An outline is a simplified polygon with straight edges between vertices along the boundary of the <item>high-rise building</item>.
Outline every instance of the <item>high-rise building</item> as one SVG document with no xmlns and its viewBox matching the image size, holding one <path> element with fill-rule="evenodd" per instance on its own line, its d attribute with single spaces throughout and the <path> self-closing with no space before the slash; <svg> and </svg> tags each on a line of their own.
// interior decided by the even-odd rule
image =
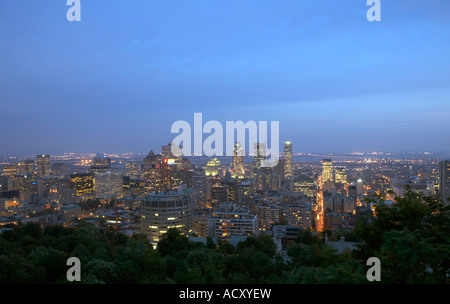
<svg viewBox="0 0 450 304">
<path fill-rule="evenodd" d="M 196 172 L 192 177 L 192 187 L 197 191 L 198 195 L 198 204 L 199 204 L 201 208 L 206 208 L 211 199 L 211 188 L 209 179 L 206 176 L 204 172 Z"/>
<path fill-rule="evenodd" d="M 14 175 L 18 174 L 17 170 L 18 166 L 18 164 L 6 164 L 2 165 L 2 175 L 5 176 L 13 177 Z"/>
<path fill-rule="evenodd" d="M 216 158 L 211 158 L 207 163 L 205 167 L 204 166 L 205 174 L 208 177 L 213 177 L 220 176 L 222 172 L 221 171 L 221 161 Z"/>
<path fill-rule="evenodd" d="M 290 141 L 285 141 L 284 146 L 284 155 L 285 159 L 284 170 L 284 176 L 285 178 L 289 178 L 293 176 L 293 172 L 292 163 L 293 165 L 292 145 Z"/>
<path fill-rule="evenodd" d="M 233 159 L 231 171 L 231 176 L 235 178 L 242 179 L 245 177 L 244 160 L 244 150 L 242 146 L 239 142 L 236 142 L 233 153 Z"/>
<path fill-rule="evenodd" d="M 296 192 L 300 192 L 311 198 L 315 196 L 316 188 L 313 177 L 308 176 L 304 175 L 296 175 L 293 181 L 293 191 Z"/>
<path fill-rule="evenodd" d="M 338 184 L 347 184 L 347 172 L 345 167 L 337 166 L 335 169 L 335 183 Z"/>
<path fill-rule="evenodd" d="M 148 194 L 161 190 L 162 179 L 161 170 L 161 162 L 160 155 L 155 154 L 152 150 L 146 157 L 141 165 L 141 169 L 143 174 L 145 183 L 144 182 L 145 193 Z"/>
<path fill-rule="evenodd" d="M 441 161 L 439 167 L 439 182 L 440 182 L 439 186 L 440 196 L 445 205 L 449 205 L 450 203 L 450 160 L 444 160 L 446 161 Z"/>
<path fill-rule="evenodd" d="M 362 179 L 360 178 L 358 178 L 356 182 L 356 185 L 357 195 L 362 195 L 364 190 L 364 183 Z"/>
<path fill-rule="evenodd" d="M 333 164 L 331 159 L 323 159 L 322 164 L 322 186 L 324 190 L 334 188 L 334 179 L 333 168 Z"/>
<path fill-rule="evenodd" d="M 110 197 L 119 198 L 123 196 L 123 184 L 124 186 L 123 174 L 119 172 L 99 172 L 95 174 L 94 178 L 95 186 L 95 196 L 98 198 L 105 198 Z"/>
<path fill-rule="evenodd" d="M 268 171 L 264 169 L 267 169 L 261 166 L 261 162 L 266 159 L 266 143 L 255 143 L 254 146 L 253 169 L 254 186 L 256 191 L 265 191 L 269 183 L 267 181 L 270 176 L 271 175 L 267 176 Z"/>
<path fill-rule="evenodd" d="M 184 234 L 188 234 L 192 227 L 195 197 L 196 193 L 193 189 L 185 189 L 187 190 L 155 193 L 151 193 L 142 200 L 141 206 L 142 220 L 141 218 L 142 231 L 149 239 L 151 244 L 155 246 L 160 240 L 162 235 L 166 233 L 171 228 L 175 228 Z"/>
<path fill-rule="evenodd" d="M 88 195 L 94 193 L 94 175 L 89 173 L 83 173 L 79 174 L 74 174 L 70 175 L 70 182 L 71 188 L 75 190 L 77 196 L 81 196 Z"/>
<path fill-rule="evenodd" d="M 254 160 L 253 164 L 254 170 L 254 174 L 256 174 L 261 168 L 261 162 L 266 159 L 266 144 L 264 143 L 255 143 L 254 146 Z"/>
<path fill-rule="evenodd" d="M 33 174 L 35 171 L 35 163 L 33 159 L 27 159 L 20 161 L 17 165 L 17 174 Z"/>
<path fill-rule="evenodd" d="M 36 161 L 37 167 L 37 176 L 40 177 L 46 176 L 50 175 L 50 155 L 46 155 L 42 154 L 43 155 L 37 155 Z"/>
</svg>

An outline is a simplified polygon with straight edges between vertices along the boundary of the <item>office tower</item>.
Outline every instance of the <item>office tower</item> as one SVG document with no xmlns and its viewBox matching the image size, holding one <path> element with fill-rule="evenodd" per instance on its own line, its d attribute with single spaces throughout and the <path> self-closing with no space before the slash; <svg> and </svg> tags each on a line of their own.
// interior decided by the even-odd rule
<svg viewBox="0 0 450 304">
<path fill-rule="evenodd" d="M 322 186 L 324 190 L 334 188 L 334 181 L 333 168 L 333 164 L 331 159 L 323 159 L 322 164 Z"/>
<path fill-rule="evenodd" d="M 353 183 L 349 186 L 348 191 L 348 196 L 352 198 L 355 203 L 357 202 L 358 195 L 357 192 L 357 188 L 355 184 Z"/>
<path fill-rule="evenodd" d="M 234 145 L 233 160 L 231 170 L 231 176 L 235 178 L 242 179 L 245 177 L 244 160 L 244 150 L 240 143 L 236 141 L 235 147 Z"/>
<path fill-rule="evenodd" d="M 74 174 L 70 175 L 70 184 L 71 188 L 75 190 L 77 196 L 82 196 L 89 195 L 94 193 L 94 175 L 90 173 L 84 173 L 80 174 Z"/>
<path fill-rule="evenodd" d="M 211 189 L 211 194 L 212 202 L 215 203 L 219 203 L 226 202 L 228 199 L 228 187 L 225 186 L 225 185 L 222 185 L 218 186 L 213 186 Z"/>
<path fill-rule="evenodd" d="M 255 143 L 254 146 L 254 160 L 253 165 L 254 169 L 254 173 L 255 175 L 257 171 L 261 169 L 261 161 L 266 159 L 266 144 L 264 143 Z"/>
<path fill-rule="evenodd" d="M 259 234 L 259 224 L 258 217 L 250 212 L 249 210 L 239 207 L 232 203 L 227 202 L 222 204 L 208 217 L 207 224 L 207 233 L 209 237 L 226 239 L 232 236 L 250 236 Z"/>
<path fill-rule="evenodd" d="M 2 175 L 5 176 L 13 177 L 14 175 L 18 174 L 17 170 L 18 166 L 18 164 L 6 164 L 2 165 Z"/>
<path fill-rule="evenodd" d="M 35 170 L 35 164 L 34 160 L 30 159 L 20 161 L 17 165 L 17 174 L 34 174 Z"/>
<path fill-rule="evenodd" d="M 198 195 L 198 203 L 200 208 L 206 208 L 210 207 L 209 203 L 211 199 L 211 188 L 209 179 L 206 176 L 204 172 L 196 172 L 192 177 L 192 187 L 197 191 Z"/>
<path fill-rule="evenodd" d="M 187 190 L 169 192 L 151 193 L 142 200 L 141 207 L 141 211 L 142 217 L 141 222 L 142 228 L 141 226 L 142 233 L 146 235 L 149 239 L 151 244 L 155 246 L 160 240 L 162 235 L 167 232 L 170 228 L 177 228 L 181 233 L 186 234 L 192 229 L 192 225 L 195 198 L 196 192 L 192 189 L 185 189 Z"/>
<path fill-rule="evenodd" d="M 440 182 L 439 186 L 440 196 L 445 205 L 449 205 L 450 203 L 450 160 L 444 160 L 446 161 L 441 161 L 439 167 L 439 182 Z"/>
<path fill-rule="evenodd" d="M 50 155 L 46 155 L 42 154 L 43 155 L 37 155 L 36 161 L 37 167 L 37 176 L 40 177 L 50 175 Z"/>
<path fill-rule="evenodd" d="M 356 185 L 356 191 L 358 196 L 363 194 L 364 186 L 363 180 L 360 177 L 358 180 L 357 178 Z"/>
<path fill-rule="evenodd" d="M 124 183 L 123 174 L 119 172 L 99 172 L 94 174 L 95 192 L 95 196 L 98 198 L 118 198 L 123 197 L 124 188 L 123 190 Z"/>
<path fill-rule="evenodd" d="M 300 192 L 311 198 L 315 196 L 316 187 L 314 182 L 314 178 L 313 178 L 309 176 L 302 175 L 298 175 L 297 177 L 296 175 L 293 181 L 293 191 L 296 192 Z"/>
<path fill-rule="evenodd" d="M 335 169 L 335 183 L 338 184 L 347 184 L 347 172 L 345 167 L 343 167 L 337 166 Z"/>
<path fill-rule="evenodd" d="M 254 186 L 256 191 L 265 191 L 268 185 L 267 180 L 268 179 L 267 174 L 266 168 L 261 166 L 261 162 L 266 159 L 266 147 L 265 143 L 255 143 L 254 146 L 253 169 Z"/>
<path fill-rule="evenodd" d="M 205 175 L 208 177 L 214 177 L 222 175 L 221 168 L 221 162 L 217 158 L 213 158 L 209 160 L 204 168 L 205 171 Z"/>
<path fill-rule="evenodd" d="M 289 178 L 293 176 L 293 165 L 292 161 L 293 161 L 292 149 L 292 145 L 290 141 L 285 141 L 284 146 L 284 155 L 285 159 L 284 170 L 284 176 L 285 178 Z"/>
<path fill-rule="evenodd" d="M 143 174 L 144 180 L 144 186 L 146 195 L 147 194 L 162 190 L 161 189 L 162 176 L 161 173 L 161 160 L 159 155 L 157 155 L 151 150 L 144 160 L 141 165 L 141 170 Z"/>
</svg>

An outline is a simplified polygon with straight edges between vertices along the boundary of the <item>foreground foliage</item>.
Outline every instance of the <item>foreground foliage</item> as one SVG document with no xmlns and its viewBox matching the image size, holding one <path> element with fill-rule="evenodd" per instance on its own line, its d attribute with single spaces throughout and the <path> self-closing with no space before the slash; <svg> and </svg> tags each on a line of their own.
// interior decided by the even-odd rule
<svg viewBox="0 0 450 304">
<path fill-rule="evenodd" d="M 276 254 L 276 245 L 270 236 L 264 235 L 248 238 L 235 247 L 224 240 L 216 244 L 209 238 L 205 244 L 192 242 L 173 228 L 168 230 L 154 250 L 144 235 L 137 235 L 130 238 L 114 231 L 99 229 L 85 223 L 76 229 L 55 226 L 42 229 L 36 224 L 20 224 L 0 235 L 0 283 L 55 283 L 66 284 L 67 261 L 68 257 L 78 257 L 81 262 L 81 283 L 135 284 L 182 283 L 198 284 L 205 283 L 221 284 L 244 283 L 284 283 L 288 284 L 311 283 L 368 283 L 366 277 L 366 262 L 369 257 L 380 257 L 382 283 L 445 283 L 450 263 L 450 228 L 449 208 L 441 205 L 436 198 L 424 197 L 410 192 L 394 206 L 380 204 L 376 209 L 376 216 L 361 218 L 355 231 L 344 233 L 360 241 L 359 250 L 340 254 L 320 236 L 314 235 L 309 231 L 301 231 L 294 242 L 288 246 L 287 257 Z M 342 232 L 329 235 L 329 239 L 338 238 Z"/>
</svg>

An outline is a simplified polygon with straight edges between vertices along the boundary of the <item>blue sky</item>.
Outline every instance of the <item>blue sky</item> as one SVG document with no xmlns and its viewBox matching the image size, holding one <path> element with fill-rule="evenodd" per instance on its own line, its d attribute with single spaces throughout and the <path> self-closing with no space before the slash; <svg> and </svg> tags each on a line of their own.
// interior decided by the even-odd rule
<svg viewBox="0 0 450 304">
<path fill-rule="evenodd" d="M 280 121 L 280 141 L 291 140 L 295 152 L 450 151 L 450 19 L 450 0 L 413 1 L 401 0 L 382 0 L 382 22 L 367 22 L 365 0 L 334 1 L 330 0 L 229 0 L 157 1 L 81 0 L 81 22 L 67 22 L 65 0 L 42 1 L 0 0 L 0 116 L 2 128 L 0 155 L 73 152 L 143 152 L 157 150 L 176 136 L 170 133 L 171 124 L 177 120 L 193 121 L 193 112 L 202 112 L 204 120 Z"/>
</svg>

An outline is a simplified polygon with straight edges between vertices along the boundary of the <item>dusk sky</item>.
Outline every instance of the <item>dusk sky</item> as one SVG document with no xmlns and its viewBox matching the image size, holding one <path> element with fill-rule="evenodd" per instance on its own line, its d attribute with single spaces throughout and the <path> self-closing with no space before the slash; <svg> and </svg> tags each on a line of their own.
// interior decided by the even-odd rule
<svg viewBox="0 0 450 304">
<path fill-rule="evenodd" d="M 66 0 L 38 1 L 0 0 L 0 112 L 1 126 L 0 155 L 76 152 L 99 152 L 112 153 L 157 151 L 177 135 L 170 132 L 172 123 L 181 119 L 193 123 L 194 112 L 202 112 L 204 121 L 251 120 L 280 122 L 280 142 L 291 140 L 294 152 L 370 152 L 375 151 L 450 152 L 450 0 L 381 0 L 381 22 L 368 22 L 366 0 L 226 0 L 157 0 L 81 0 L 81 22 L 68 22 Z"/>
</svg>

